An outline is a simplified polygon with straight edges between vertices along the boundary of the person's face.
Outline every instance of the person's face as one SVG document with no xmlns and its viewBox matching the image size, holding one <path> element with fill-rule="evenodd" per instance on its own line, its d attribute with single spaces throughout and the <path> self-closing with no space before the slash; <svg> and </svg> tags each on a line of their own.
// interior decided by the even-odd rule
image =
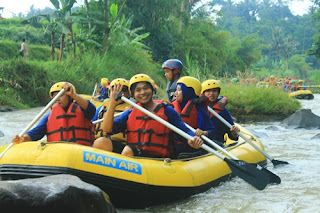
<svg viewBox="0 0 320 213">
<path fill-rule="evenodd" d="M 215 102 L 217 100 L 219 93 L 219 89 L 217 88 L 212 88 L 214 89 L 209 89 L 204 91 L 204 95 L 207 97 L 210 102 Z"/>
<path fill-rule="evenodd" d="M 173 71 L 170 69 L 166 69 L 168 68 L 164 69 L 165 71 L 165 76 L 169 82 L 170 81 L 173 79 Z"/>
<path fill-rule="evenodd" d="M 177 85 L 177 87 L 175 93 L 176 98 L 175 99 L 180 103 L 181 103 L 183 99 L 183 95 L 182 90 L 180 85 Z"/>
<path fill-rule="evenodd" d="M 60 105 L 63 109 L 67 109 L 69 107 L 70 103 L 70 98 L 69 96 L 64 94 L 65 95 L 60 96 L 57 100 L 57 103 L 61 104 Z M 59 92 L 54 92 L 53 95 L 54 98 L 58 93 Z"/>
<path fill-rule="evenodd" d="M 134 97 L 136 100 L 138 102 L 142 104 L 146 104 L 150 102 L 152 100 L 153 92 L 151 86 L 151 85 L 146 82 L 138 82 L 134 90 Z"/>
</svg>

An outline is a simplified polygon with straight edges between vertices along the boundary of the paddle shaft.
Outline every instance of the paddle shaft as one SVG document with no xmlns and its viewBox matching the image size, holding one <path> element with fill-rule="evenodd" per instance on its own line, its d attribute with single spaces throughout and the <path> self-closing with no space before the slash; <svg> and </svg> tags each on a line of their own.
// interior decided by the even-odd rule
<svg viewBox="0 0 320 213">
<path fill-rule="evenodd" d="M 34 124 L 39 120 L 52 105 L 56 102 L 58 98 L 63 95 L 65 90 L 63 89 L 62 89 L 41 111 L 29 124 L 19 135 L 19 138 L 23 137 Z M 1 153 L 0 158 L 15 144 L 13 143 L 12 143 Z"/>
<path fill-rule="evenodd" d="M 235 160 L 239 160 L 239 159 L 221 147 L 213 141 L 206 136 L 205 135 L 201 135 L 201 138 L 211 144 L 215 148 L 219 150 L 230 157 L 231 158 Z M 194 132 L 196 131 L 195 129 L 186 123 L 185 124 L 188 128 Z"/>
<path fill-rule="evenodd" d="M 103 122 L 104 118 L 100 118 L 102 119 L 99 119 L 95 121 L 91 122 L 94 124 L 98 124 L 97 123 Z M 119 112 L 121 113 L 114 114 L 114 118 L 115 118 L 121 115 L 123 112 Z"/>
<path fill-rule="evenodd" d="M 91 101 L 92 101 L 96 92 L 97 84 L 96 82 L 94 89 L 91 99 Z"/>
<path fill-rule="evenodd" d="M 241 137 L 247 142 L 250 144 L 261 153 L 271 161 L 273 161 L 273 158 L 270 156 L 254 143 L 251 141 L 241 133 L 240 132 L 236 133 Z M 212 108 L 208 106 L 208 110 L 213 114 L 228 127 L 231 128 L 232 126 L 232 125 L 212 109 Z"/>
</svg>

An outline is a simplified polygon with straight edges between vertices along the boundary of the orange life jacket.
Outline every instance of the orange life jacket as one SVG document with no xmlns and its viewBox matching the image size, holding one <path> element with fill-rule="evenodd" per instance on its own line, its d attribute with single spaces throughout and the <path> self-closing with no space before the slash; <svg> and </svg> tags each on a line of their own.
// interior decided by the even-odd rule
<svg viewBox="0 0 320 213">
<path fill-rule="evenodd" d="M 228 101 L 227 97 L 222 96 L 222 98 L 215 103 L 209 102 L 208 105 L 210 107 L 217 113 L 219 114 L 222 110 L 223 111 L 228 102 Z M 214 115 L 213 114 L 209 112 L 210 118 L 214 117 Z"/>
<path fill-rule="evenodd" d="M 179 114 L 182 120 L 186 123 L 192 127 L 196 129 L 198 128 L 198 109 L 197 111 L 196 106 L 197 104 L 201 104 L 207 99 L 204 95 L 204 97 L 197 98 L 195 99 L 189 100 L 185 106 L 181 111 L 181 108 L 179 103 L 176 99 L 173 103 L 172 101 L 174 108 Z"/>
<path fill-rule="evenodd" d="M 73 102 L 69 107 L 67 113 L 57 102 L 52 108 L 52 110 L 48 118 L 47 127 L 47 138 L 48 142 L 59 141 L 66 141 L 73 142 L 84 145 L 91 146 L 94 140 L 94 127 L 91 121 L 86 118 L 85 117 L 80 107 L 77 103 Z"/>
<path fill-rule="evenodd" d="M 134 145 L 138 147 L 142 150 L 146 151 L 153 155 L 163 157 L 171 157 L 173 150 L 173 134 L 171 130 L 167 127 L 161 124 L 157 121 L 152 119 L 142 112 L 134 108 L 130 114 L 128 118 L 127 125 L 127 131 L 128 133 L 127 138 L 128 144 Z M 165 113 L 165 108 L 168 104 L 165 102 L 158 104 L 152 113 L 165 120 L 168 121 L 168 119 Z M 140 102 L 137 104 L 141 106 Z"/>
</svg>

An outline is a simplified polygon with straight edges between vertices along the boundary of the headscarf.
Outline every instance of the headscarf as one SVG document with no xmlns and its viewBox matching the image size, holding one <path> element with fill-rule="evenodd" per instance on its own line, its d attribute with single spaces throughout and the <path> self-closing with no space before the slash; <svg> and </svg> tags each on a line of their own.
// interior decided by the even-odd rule
<svg viewBox="0 0 320 213">
<path fill-rule="evenodd" d="M 188 102 L 188 101 L 199 97 L 195 94 L 195 93 L 193 88 L 189 87 L 188 87 L 182 83 L 178 83 L 177 85 L 179 85 L 181 87 L 182 93 L 183 98 L 181 103 L 179 103 L 182 110 Z M 202 117 L 201 113 L 198 113 L 198 128 L 203 129 L 204 129 L 205 124 L 204 123 L 203 117 Z"/>
<path fill-rule="evenodd" d="M 179 85 L 181 87 L 182 93 L 183 98 L 181 104 L 180 102 L 181 109 L 183 109 L 185 105 L 186 105 L 188 101 L 198 97 L 195 93 L 193 88 L 189 87 L 188 88 L 185 84 L 181 83 L 176 84 Z"/>
</svg>

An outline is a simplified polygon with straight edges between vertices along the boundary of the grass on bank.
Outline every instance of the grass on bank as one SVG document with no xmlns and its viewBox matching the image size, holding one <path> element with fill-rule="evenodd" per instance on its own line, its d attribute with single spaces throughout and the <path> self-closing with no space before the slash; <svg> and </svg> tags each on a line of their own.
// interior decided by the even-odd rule
<svg viewBox="0 0 320 213">
<path fill-rule="evenodd" d="M 290 98 L 286 92 L 281 91 L 277 88 L 258 88 L 254 86 L 230 85 L 229 86 L 223 87 L 221 91 L 221 95 L 226 96 L 229 101 L 227 107 L 230 111 L 232 115 L 236 117 L 246 115 L 267 115 L 274 116 L 285 117 L 293 113 L 297 110 L 301 108 L 300 102 L 294 98 Z"/>
</svg>

